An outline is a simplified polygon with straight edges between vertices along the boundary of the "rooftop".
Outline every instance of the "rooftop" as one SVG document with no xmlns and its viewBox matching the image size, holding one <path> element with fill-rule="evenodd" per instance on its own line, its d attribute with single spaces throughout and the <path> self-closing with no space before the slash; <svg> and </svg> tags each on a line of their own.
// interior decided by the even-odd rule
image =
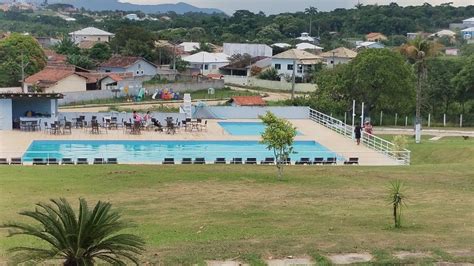
<svg viewBox="0 0 474 266">
<path fill-rule="evenodd" d="M 253 57 L 249 60 L 240 60 L 236 62 L 234 62 L 220 68 L 220 69 L 245 70 L 252 65 L 261 60 L 268 58 L 269 57 L 260 56 L 256 56 L 258 57 Z"/>
<path fill-rule="evenodd" d="M 323 59 L 323 58 L 317 55 L 307 52 L 303 50 L 294 49 L 290 49 L 279 54 L 273 56 L 272 58 L 277 59 L 289 59 L 298 60 L 300 64 L 304 63 L 305 64 L 316 64 L 324 60 Z"/>
<path fill-rule="evenodd" d="M 205 51 L 181 58 L 185 61 L 197 63 L 210 62 L 220 62 L 222 63 L 229 62 L 228 57 L 229 56 L 223 53 L 215 53 L 203 52 Z"/>
<path fill-rule="evenodd" d="M 142 60 L 154 66 L 156 66 L 154 64 L 141 57 L 127 56 L 113 56 L 108 60 L 104 62 L 99 66 L 104 67 L 113 67 L 126 68 L 134 64 L 138 61 Z"/>
<path fill-rule="evenodd" d="M 264 106 L 267 104 L 266 103 L 261 96 L 233 96 L 230 101 L 240 106 Z"/>
<path fill-rule="evenodd" d="M 471 27 L 461 30 L 461 32 L 474 32 L 474 27 Z"/>
<path fill-rule="evenodd" d="M 74 68 L 52 67 L 46 67 L 41 71 L 26 78 L 25 83 L 38 85 L 42 87 L 47 87 L 54 84 L 63 79 L 74 74 L 86 78 L 86 77 L 77 73 Z"/>
<path fill-rule="evenodd" d="M 356 52 L 344 47 L 341 47 L 334 49 L 320 54 L 320 56 L 325 57 L 329 57 L 348 58 L 354 58 L 357 56 L 357 52 Z"/>
<path fill-rule="evenodd" d="M 94 35 L 105 36 L 103 35 L 110 36 L 114 36 L 114 34 L 94 27 L 88 27 L 83 29 L 69 33 L 69 35 Z"/>
<path fill-rule="evenodd" d="M 4 99 L 23 98 L 46 98 L 57 99 L 61 99 L 63 98 L 63 94 L 57 93 L 4 93 L 0 92 L 0 99 Z"/>
<path fill-rule="evenodd" d="M 320 47 L 316 45 L 308 43 L 303 43 L 305 42 L 301 43 L 300 43 L 296 45 L 296 48 L 300 50 L 307 50 L 305 49 L 314 50 L 323 50 L 323 47 Z"/>
</svg>

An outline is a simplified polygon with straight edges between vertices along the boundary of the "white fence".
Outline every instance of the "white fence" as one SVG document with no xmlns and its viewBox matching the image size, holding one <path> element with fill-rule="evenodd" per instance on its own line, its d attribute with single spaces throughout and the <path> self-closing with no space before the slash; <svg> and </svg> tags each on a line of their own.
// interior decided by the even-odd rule
<svg viewBox="0 0 474 266">
<path fill-rule="evenodd" d="M 410 156 L 411 152 L 409 150 L 405 149 L 401 151 L 397 150 L 395 145 L 392 143 L 374 135 L 362 132 L 361 142 L 369 148 L 375 150 L 396 160 L 401 162 L 402 164 L 409 165 L 411 160 Z M 309 112 L 309 116 L 311 120 L 328 128 L 348 138 L 353 138 L 353 134 L 354 128 L 346 124 L 340 120 L 327 115 L 316 110 L 310 109 Z"/>
<path fill-rule="evenodd" d="M 241 76 L 229 76 L 224 76 L 225 83 L 231 85 L 255 87 L 267 88 L 268 89 L 286 91 L 291 91 L 292 87 L 292 84 L 284 80 L 280 81 L 276 81 L 264 80 L 253 77 Z M 316 84 L 306 83 L 295 83 L 295 92 L 312 92 L 318 89 L 317 88 Z"/>
</svg>

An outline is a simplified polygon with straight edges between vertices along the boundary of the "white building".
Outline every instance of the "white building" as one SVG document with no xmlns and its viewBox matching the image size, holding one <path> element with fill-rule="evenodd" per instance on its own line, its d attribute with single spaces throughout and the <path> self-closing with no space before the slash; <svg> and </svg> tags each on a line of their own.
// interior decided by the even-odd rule
<svg viewBox="0 0 474 266">
<path fill-rule="evenodd" d="M 284 49 L 285 48 L 289 48 L 293 45 L 286 43 L 275 43 L 270 46 L 275 47 L 276 47 Z"/>
<path fill-rule="evenodd" d="M 265 57 L 271 57 L 273 53 L 273 49 L 269 46 L 264 44 L 259 44 L 239 43 L 224 43 L 223 48 L 224 55 L 225 54 L 231 56 L 238 54 L 248 54 L 252 57 L 264 56 Z"/>
<path fill-rule="evenodd" d="M 318 54 L 322 52 L 323 48 L 313 44 L 304 42 L 296 45 L 296 49 L 301 50 L 305 50 Z"/>
<path fill-rule="evenodd" d="M 198 49 L 200 49 L 200 43 L 196 42 L 184 42 L 178 45 L 185 53 L 190 53 Z"/>
<path fill-rule="evenodd" d="M 386 47 L 382 44 L 378 42 L 361 42 L 357 43 L 357 49 L 381 49 Z"/>
<path fill-rule="evenodd" d="M 340 47 L 333 50 L 328 51 L 320 54 L 321 57 L 325 58 L 327 63 L 327 67 L 331 68 L 338 64 L 345 64 L 350 62 L 351 60 L 357 56 L 357 52 L 351 50 L 344 47 Z"/>
<path fill-rule="evenodd" d="M 115 34 L 93 27 L 89 27 L 73 32 L 69 33 L 69 34 L 74 42 L 74 43 L 78 44 L 82 42 L 83 41 L 104 42 L 109 42 L 114 35 Z"/>
<path fill-rule="evenodd" d="M 209 53 L 204 51 L 188 56 L 181 58 L 185 61 L 189 62 L 191 69 L 199 69 L 201 74 L 205 75 L 210 74 L 218 74 L 221 67 L 228 65 L 230 61 L 228 59 L 229 56 L 223 53 Z"/>
<path fill-rule="evenodd" d="M 323 58 L 314 54 L 304 51 L 296 49 L 291 49 L 276 55 L 272 57 L 272 67 L 276 69 L 279 75 L 285 75 L 292 76 L 293 72 L 293 68 L 296 67 L 295 76 L 302 78 L 306 77 L 305 76 L 313 67 L 313 66 L 321 63 L 325 60 Z"/>
<path fill-rule="evenodd" d="M 141 20 L 138 16 L 137 14 L 131 13 L 132 14 L 128 14 L 124 16 L 124 18 L 130 20 L 134 21 L 138 21 Z"/>
<path fill-rule="evenodd" d="M 466 28 L 470 27 L 474 27 L 474 17 L 472 17 L 467 19 L 466 19 L 462 21 L 463 27 L 467 27 Z"/>
<path fill-rule="evenodd" d="M 445 37 L 454 38 L 456 34 L 455 32 L 450 30 L 444 29 L 430 35 L 429 37 Z"/>
<path fill-rule="evenodd" d="M 301 36 L 296 38 L 298 40 L 306 42 L 314 43 L 317 40 L 313 37 L 309 36 L 309 33 L 305 32 L 301 33 Z"/>
</svg>

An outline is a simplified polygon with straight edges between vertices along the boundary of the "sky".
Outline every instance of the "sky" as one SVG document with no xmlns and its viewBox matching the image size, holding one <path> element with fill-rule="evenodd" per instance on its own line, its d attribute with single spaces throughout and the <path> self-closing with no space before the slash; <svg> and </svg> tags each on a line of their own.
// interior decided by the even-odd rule
<svg viewBox="0 0 474 266">
<path fill-rule="evenodd" d="M 119 0 L 122 2 L 128 2 L 136 4 L 158 4 L 184 2 L 199 7 L 218 8 L 231 15 L 235 10 L 242 9 L 246 9 L 255 12 L 263 11 L 267 14 L 273 14 L 287 12 L 303 11 L 306 7 L 313 6 L 323 11 L 328 11 L 337 8 L 350 8 L 357 4 L 358 0 Z M 360 3 L 365 4 L 387 4 L 394 1 L 400 5 L 420 5 L 427 2 L 433 5 L 437 5 L 442 3 L 451 2 L 456 6 L 464 6 L 469 4 L 474 5 L 474 0 L 360 0 Z"/>
</svg>

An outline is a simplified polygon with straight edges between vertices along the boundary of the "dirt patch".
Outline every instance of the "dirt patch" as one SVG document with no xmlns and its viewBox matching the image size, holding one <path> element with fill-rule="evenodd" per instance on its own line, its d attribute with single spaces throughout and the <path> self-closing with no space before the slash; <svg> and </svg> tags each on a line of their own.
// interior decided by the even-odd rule
<svg viewBox="0 0 474 266">
<path fill-rule="evenodd" d="M 206 261 L 207 265 L 210 266 L 247 266 L 250 264 L 244 264 L 238 261 L 227 260 L 227 261 L 212 260 L 210 261 Z"/>
<path fill-rule="evenodd" d="M 366 253 L 346 253 L 344 254 L 338 254 L 330 255 L 329 258 L 333 264 L 350 264 L 355 263 L 370 262 L 373 258 L 372 254 Z"/>
<path fill-rule="evenodd" d="M 431 253 L 419 252 L 400 251 L 395 253 L 394 252 L 393 256 L 401 260 L 411 259 L 415 259 L 422 258 L 431 257 Z"/>
<path fill-rule="evenodd" d="M 474 257 L 474 251 L 472 250 L 450 250 L 446 252 L 453 256 L 458 257 Z"/>
<path fill-rule="evenodd" d="M 288 258 L 284 259 L 272 259 L 266 260 L 267 265 L 270 266 L 305 266 L 314 265 L 314 263 L 312 263 L 310 258 Z"/>
<path fill-rule="evenodd" d="M 474 264 L 470 263 L 459 263 L 443 262 L 438 262 L 433 265 L 438 266 L 474 266 Z"/>
</svg>

